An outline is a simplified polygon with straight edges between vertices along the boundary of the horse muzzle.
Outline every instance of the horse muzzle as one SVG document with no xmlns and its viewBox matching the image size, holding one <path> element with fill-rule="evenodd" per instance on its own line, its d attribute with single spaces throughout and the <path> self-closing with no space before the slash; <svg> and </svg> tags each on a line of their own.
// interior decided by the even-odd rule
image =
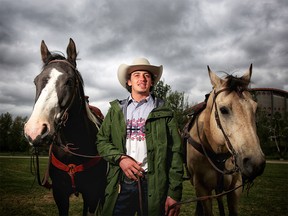
<svg viewBox="0 0 288 216">
<path fill-rule="evenodd" d="M 35 147 L 39 147 L 47 144 L 48 145 L 52 142 L 53 136 L 50 132 L 50 130 L 47 124 L 42 124 L 41 126 L 37 127 L 31 127 L 27 122 L 24 127 L 24 130 L 25 136 L 31 146 Z"/>
<path fill-rule="evenodd" d="M 262 175 L 264 171 L 266 165 L 266 161 L 264 156 L 259 158 L 251 156 L 252 157 L 247 157 L 242 160 L 242 163 L 239 164 L 239 166 L 243 179 L 247 180 L 251 182 L 258 176 Z"/>
</svg>

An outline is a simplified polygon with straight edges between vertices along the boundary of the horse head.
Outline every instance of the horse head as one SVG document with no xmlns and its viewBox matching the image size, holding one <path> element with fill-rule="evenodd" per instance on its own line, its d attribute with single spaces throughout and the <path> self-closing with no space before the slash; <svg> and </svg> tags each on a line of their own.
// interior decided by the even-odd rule
<svg viewBox="0 0 288 216">
<path fill-rule="evenodd" d="M 257 135 L 255 115 L 256 114 L 257 104 L 253 99 L 248 90 L 249 85 L 252 73 L 252 63 L 248 71 L 241 77 L 236 77 L 228 74 L 224 79 L 219 78 L 208 66 L 209 75 L 213 90 L 208 100 L 206 112 L 211 112 L 211 114 L 206 116 L 205 122 L 208 123 L 205 131 L 207 139 L 211 146 L 214 152 L 230 152 L 235 165 L 239 168 L 243 177 L 252 180 L 263 173 L 265 165 L 265 157 L 261 149 L 259 139 Z"/>
<path fill-rule="evenodd" d="M 77 56 L 76 47 L 74 41 L 70 39 L 67 49 L 67 58 L 59 54 L 51 53 L 43 40 L 41 44 L 41 53 L 43 65 L 42 71 L 34 80 L 36 88 L 36 96 L 33 111 L 24 128 L 25 135 L 29 141 L 31 145 L 36 146 L 45 143 L 50 144 L 59 130 L 66 122 L 69 117 L 69 110 L 74 109 L 79 109 L 85 105 L 85 102 L 82 77 L 76 68 L 76 60 Z"/>
</svg>

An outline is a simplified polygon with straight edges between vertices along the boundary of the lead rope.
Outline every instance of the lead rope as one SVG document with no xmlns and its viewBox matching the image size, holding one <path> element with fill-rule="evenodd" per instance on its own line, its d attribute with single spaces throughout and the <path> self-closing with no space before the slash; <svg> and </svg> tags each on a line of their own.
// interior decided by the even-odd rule
<svg viewBox="0 0 288 216">
<path fill-rule="evenodd" d="M 36 148 L 34 148 L 34 155 L 36 158 L 36 168 L 35 166 L 34 157 L 32 157 L 31 162 L 32 163 L 33 163 L 33 166 L 36 172 L 35 175 L 36 173 L 37 180 L 39 185 L 44 187 L 48 189 L 51 189 L 52 187 L 51 183 L 49 183 L 49 171 L 51 159 L 52 145 L 50 145 L 49 150 L 49 158 L 47 168 L 44 175 L 43 179 L 41 181 L 40 175 L 40 171 L 39 154 L 39 150 L 36 146 Z M 30 165 L 32 166 L 32 164 Z"/>
<path fill-rule="evenodd" d="M 176 206 L 178 205 L 191 203 L 192 202 L 202 201 L 215 199 L 228 194 L 240 188 L 240 187 L 244 187 L 244 184 L 242 184 L 232 189 L 215 195 L 203 196 L 190 199 L 182 201 L 180 201 L 168 207 L 167 215 L 168 215 L 170 210 Z M 251 187 L 247 188 L 250 189 L 250 188 Z"/>
<path fill-rule="evenodd" d="M 143 216 L 143 205 L 142 201 L 143 203 L 142 196 L 142 189 L 141 180 L 139 176 L 137 176 L 138 191 L 139 205 L 140 212 L 140 216 Z"/>
<path fill-rule="evenodd" d="M 49 170 L 51 159 L 52 147 L 52 143 L 49 148 L 49 157 L 48 166 L 42 181 L 41 182 L 40 175 L 39 155 L 39 153 L 38 148 L 35 148 L 36 164 L 36 172 L 38 183 L 39 185 L 44 187 L 48 189 L 49 189 L 53 186 L 48 182 L 49 176 Z M 139 176 L 137 176 L 138 192 L 139 206 L 140 212 L 140 216 L 143 216 L 143 208 L 142 189 L 141 180 Z M 101 158 L 104 156 L 96 155 L 92 156 L 79 154 L 75 153 L 70 150 L 69 146 L 72 143 L 67 143 L 70 144 L 65 146 L 62 143 L 61 146 L 63 149 L 63 150 L 76 156 L 90 158 Z M 107 156 L 112 156 L 119 155 L 128 157 L 131 159 L 135 160 L 135 159 L 128 155 L 123 154 L 119 153 L 121 154 L 116 154 L 104 155 Z"/>
</svg>

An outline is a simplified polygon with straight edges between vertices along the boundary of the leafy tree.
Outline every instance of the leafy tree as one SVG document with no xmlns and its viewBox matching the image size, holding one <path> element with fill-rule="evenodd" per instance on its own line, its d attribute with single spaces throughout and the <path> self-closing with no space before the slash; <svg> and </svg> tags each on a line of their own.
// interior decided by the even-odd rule
<svg viewBox="0 0 288 216">
<path fill-rule="evenodd" d="M 8 113 L 2 114 L 1 113 L 0 120 L 0 151 L 8 151 L 9 149 L 9 137 L 11 130 L 10 130 L 13 123 L 13 120 L 11 114 L 7 112 Z"/>
<path fill-rule="evenodd" d="M 163 99 L 167 99 L 166 98 L 168 94 L 171 90 L 171 89 L 170 85 L 164 84 L 165 83 L 161 80 L 160 80 L 155 87 L 153 93 L 156 97 Z"/>
<path fill-rule="evenodd" d="M 176 91 L 172 92 L 172 90 L 168 96 L 167 95 L 167 100 L 175 114 L 178 124 L 182 131 L 188 119 L 186 113 L 185 115 L 185 111 L 189 106 L 188 101 L 188 97 L 185 98 L 185 96 L 184 92 L 180 92 Z"/>
<path fill-rule="evenodd" d="M 22 151 L 26 151 L 29 149 L 29 145 L 24 135 L 23 131 L 24 123 L 25 123 L 27 118 L 23 118 L 18 116 L 13 120 L 12 115 L 8 112 L 4 114 L 1 114 L 0 119 L 0 151 L 8 151 L 13 152 Z"/>
<path fill-rule="evenodd" d="M 260 140 L 261 146 L 266 156 L 267 155 L 273 155 L 273 153 L 277 153 L 280 158 L 281 159 L 287 157 L 288 148 L 287 143 L 288 145 L 288 123 L 287 114 L 282 117 L 280 113 L 277 112 L 273 115 L 272 116 L 266 112 L 261 109 L 257 111 L 257 133 Z"/>
<path fill-rule="evenodd" d="M 283 118 L 279 112 L 276 112 L 271 118 L 270 120 L 269 131 L 270 138 L 275 144 L 277 148 L 277 151 L 280 157 L 280 159 L 283 159 L 285 154 L 287 153 L 287 132 L 288 126 L 287 119 Z"/>
<path fill-rule="evenodd" d="M 182 130 L 187 120 L 187 118 L 184 112 L 189 106 L 187 100 L 188 102 L 188 98 L 185 98 L 185 96 L 184 92 L 172 91 L 170 85 L 164 84 L 164 82 L 160 80 L 155 87 L 153 93 L 156 97 L 161 98 L 167 101 L 171 108 L 174 112 L 179 128 Z"/>
<path fill-rule="evenodd" d="M 25 151 L 29 149 L 29 145 L 24 135 L 23 129 L 26 121 L 26 118 L 24 118 L 17 116 L 14 120 L 12 126 L 11 125 L 10 142 L 10 151 Z"/>
</svg>

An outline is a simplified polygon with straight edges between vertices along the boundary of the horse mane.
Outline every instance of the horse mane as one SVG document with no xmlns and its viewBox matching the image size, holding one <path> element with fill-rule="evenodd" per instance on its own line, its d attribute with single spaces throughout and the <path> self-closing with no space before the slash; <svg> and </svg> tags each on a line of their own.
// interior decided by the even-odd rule
<svg viewBox="0 0 288 216">
<path fill-rule="evenodd" d="M 100 129 L 101 122 L 99 120 L 92 112 L 89 107 L 89 105 L 86 101 L 85 103 L 85 106 L 88 118 L 93 122 L 98 130 Z"/>
</svg>

